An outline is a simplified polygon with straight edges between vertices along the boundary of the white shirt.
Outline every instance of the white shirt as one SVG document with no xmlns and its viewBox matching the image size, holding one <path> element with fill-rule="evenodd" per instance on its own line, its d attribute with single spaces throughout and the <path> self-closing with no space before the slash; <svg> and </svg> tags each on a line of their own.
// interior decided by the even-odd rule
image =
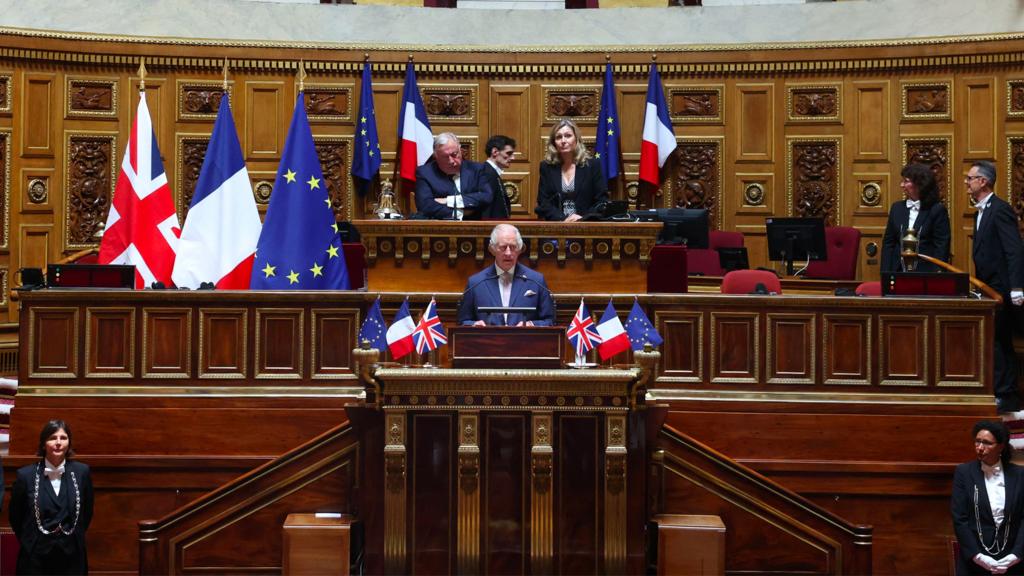
<svg viewBox="0 0 1024 576">
<path fill-rule="evenodd" d="M 907 199 L 906 203 L 909 212 L 908 221 L 908 228 L 913 228 L 920 211 L 920 200 L 911 200 Z"/>
<path fill-rule="evenodd" d="M 981 462 L 981 466 L 985 479 L 986 490 L 991 507 L 992 516 L 997 526 L 1001 525 L 1004 518 L 1005 498 L 1005 478 L 1001 462 L 991 466 Z"/>
<path fill-rule="evenodd" d="M 461 189 L 460 174 L 455 174 L 452 179 L 457 192 L 455 195 L 450 195 L 446 197 L 446 205 L 450 208 L 454 208 L 454 218 L 461 221 L 464 217 L 464 204 L 463 197 L 461 194 Z"/>
<path fill-rule="evenodd" d="M 513 270 L 506 271 L 501 269 L 496 263 L 495 268 L 499 281 L 499 287 L 501 295 L 502 306 L 508 307 L 510 305 L 512 281 L 513 279 Z"/>
<path fill-rule="evenodd" d="M 974 205 L 977 211 L 975 228 L 979 229 L 983 217 L 983 213 L 990 201 L 992 193 L 990 193 Z"/>
<path fill-rule="evenodd" d="M 44 473 L 50 481 L 55 493 L 59 495 L 62 482 L 62 474 L 64 473 L 66 460 L 61 462 L 59 466 L 55 468 L 47 461 L 44 458 Z"/>
<path fill-rule="evenodd" d="M 486 161 L 497 173 L 500 177 L 503 173 L 503 169 L 497 165 L 497 164 L 493 159 L 489 158 Z"/>
</svg>

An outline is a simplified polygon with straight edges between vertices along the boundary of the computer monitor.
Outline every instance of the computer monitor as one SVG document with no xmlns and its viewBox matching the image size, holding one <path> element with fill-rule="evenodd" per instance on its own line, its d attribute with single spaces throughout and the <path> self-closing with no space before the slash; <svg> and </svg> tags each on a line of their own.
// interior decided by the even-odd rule
<svg viewBox="0 0 1024 576">
<path fill-rule="evenodd" d="M 766 219 L 766 230 L 770 260 L 786 262 L 787 275 L 793 276 L 793 260 L 827 260 L 827 251 L 824 228 L 824 220 L 820 218 L 780 218 L 772 217 Z"/>
<path fill-rule="evenodd" d="M 749 269 L 748 251 L 746 247 L 719 247 L 715 249 L 719 252 L 719 263 L 721 268 L 726 272 L 743 269 Z"/>
<path fill-rule="evenodd" d="M 658 244 L 681 244 L 691 249 L 708 248 L 708 212 L 704 209 L 693 209 L 670 208 L 664 209 L 641 210 L 629 212 L 630 217 L 638 221 L 647 222 L 654 222 L 659 221 L 663 223 L 663 228 L 658 238 Z"/>
</svg>

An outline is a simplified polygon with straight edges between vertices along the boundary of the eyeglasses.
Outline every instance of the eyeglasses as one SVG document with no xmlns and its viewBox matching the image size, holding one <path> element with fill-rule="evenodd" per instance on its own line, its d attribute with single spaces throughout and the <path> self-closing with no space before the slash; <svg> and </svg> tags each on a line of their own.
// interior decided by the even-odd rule
<svg viewBox="0 0 1024 576">
<path fill-rule="evenodd" d="M 964 182 L 969 182 L 975 179 L 979 178 L 983 178 L 984 176 L 977 175 L 971 176 L 973 175 L 966 175 L 964 178 Z"/>
</svg>

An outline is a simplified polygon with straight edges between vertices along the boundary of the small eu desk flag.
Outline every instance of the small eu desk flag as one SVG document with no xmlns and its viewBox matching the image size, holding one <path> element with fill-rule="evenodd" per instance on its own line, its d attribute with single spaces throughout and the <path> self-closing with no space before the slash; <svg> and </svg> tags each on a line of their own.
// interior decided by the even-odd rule
<svg viewBox="0 0 1024 576">
<path fill-rule="evenodd" d="M 251 289 L 286 290 L 349 289 L 349 281 L 337 225 L 313 140 L 304 105 L 304 94 L 299 92 L 294 112 L 257 249 L 252 275 Z"/>
</svg>

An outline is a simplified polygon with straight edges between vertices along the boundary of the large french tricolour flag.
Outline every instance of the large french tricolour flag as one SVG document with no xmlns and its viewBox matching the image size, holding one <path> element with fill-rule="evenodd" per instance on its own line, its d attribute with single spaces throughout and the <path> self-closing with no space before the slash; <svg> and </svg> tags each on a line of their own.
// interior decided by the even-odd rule
<svg viewBox="0 0 1024 576">
<path fill-rule="evenodd" d="M 433 137 L 426 111 L 419 92 L 413 65 L 411 61 L 407 63 L 407 70 L 403 94 L 403 99 L 399 125 L 398 139 L 401 144 L 400 175 L 405 180 L 416 181 L 416 168 L 427 162 L 433 152 Z"/>
<path fill-rule="evenodd" d="M 221 100 L 217 118 L 192 200 L 178 244 L 178 253 L 173 272 L 174 285 L 195 289 L 203 282 L 211 282 L 219 289 L 249 289 L 254 256 L 261 229 L 261 223 L 226 94 Z"/>
<path fill-rule="evenodd" d="M 639 179 L 655 186 L 660 185 L 660 169 L 677 145 L 656 64 L 652 62 L 650 72 L 642 139 L 639 172 Z"/>
</svg>

